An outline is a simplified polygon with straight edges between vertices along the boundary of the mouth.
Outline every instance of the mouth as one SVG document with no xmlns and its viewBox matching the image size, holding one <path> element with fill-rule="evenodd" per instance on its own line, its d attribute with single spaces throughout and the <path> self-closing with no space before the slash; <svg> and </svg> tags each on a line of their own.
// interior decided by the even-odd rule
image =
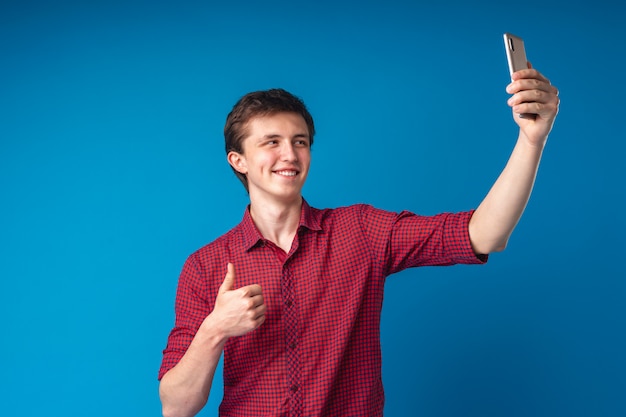
<svg viewBox="0 0 626 417">
<path fill-rule="evenodd" d="M 298 171 L 294 170 L 277 170 L 279 171 L 274 171 L 275 174 L 285 177 L 295 177 L 298 173 Z"/>
</svg>

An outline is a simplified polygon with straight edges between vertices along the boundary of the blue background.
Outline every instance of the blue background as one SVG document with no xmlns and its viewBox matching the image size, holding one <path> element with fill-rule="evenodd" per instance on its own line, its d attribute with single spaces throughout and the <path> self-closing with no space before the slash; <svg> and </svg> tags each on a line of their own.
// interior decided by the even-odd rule
<svg viewBox="0 0 626 417">
<path fill-rule="evenodd" d="M 222 129 L 226 114 L 241 95 L 252 90 L 281 86 L 304 98 L 315 118 L 318 130 L 305 197 L 313 206 L 328 207 L 365 202 L 390 210 L 406 209 L 425 214 L 476 208 L 503 167 L 518 134 L 503 91 L 509 79 L 502 38 L 506 30 L 524 37 L 529 59 L 561 90 L 561 111 L 545 152 L 533 197 L 506 251 L 492 256 L 488 265 L 408 270 L 388 279 L 382 326 L 386 416 L 626 416 L 626 292 L 624 268 L 625 153 L 624 8 L 616 2 L 437 2 L 366 1 L 354 2 L 37 2 L 4 0 L 0 7 L 0 312 L 2 319 L 0 398 L 6 416 L 154 416 L 160 413 L 156 375 L 173 317 L 173 302 L 178 274 L 186 257 L 239 222 L 248 198 L 224 159 Z M 220 376 L 203 416 L 215 416 L 221 395 Z"/>
</svg>

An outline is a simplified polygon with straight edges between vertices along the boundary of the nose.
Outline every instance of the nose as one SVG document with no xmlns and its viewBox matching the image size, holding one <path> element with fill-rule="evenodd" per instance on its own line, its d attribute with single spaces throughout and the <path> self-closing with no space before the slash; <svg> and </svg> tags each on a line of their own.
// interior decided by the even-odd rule
<svg viewBox="0 0 626 417">
<path fill-rule="evenodd" d="M 281 147 L 281 160 L 290 162 L 294 162 L 298 160 L 297 154 L 293 145 L 290 141 L 285 141 Z"/>
</svg>

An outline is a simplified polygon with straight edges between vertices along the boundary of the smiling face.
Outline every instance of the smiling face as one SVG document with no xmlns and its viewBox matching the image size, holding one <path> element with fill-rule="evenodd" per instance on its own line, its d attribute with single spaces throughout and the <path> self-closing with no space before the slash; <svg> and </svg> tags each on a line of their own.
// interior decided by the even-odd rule
<svg viewBox="0 0 626 417">
<path fill-rule="evenodd" d="M 281 202 L 281 204 L 300 203 L 301 197 L 301 191 L 307 176 L 311 160 L 310 147 L 310 137 L 306 122 L 302 116 L 296 113 L 287 113 L 283 112 L 270 115 L 254 117 L 247 124 L 246 129 L 247 135 L 243 141 L 243 153 L 232 151 L 228 153 L 228 162 L 238 172 L 246 176 L 251 201 Z"/>
</svg>

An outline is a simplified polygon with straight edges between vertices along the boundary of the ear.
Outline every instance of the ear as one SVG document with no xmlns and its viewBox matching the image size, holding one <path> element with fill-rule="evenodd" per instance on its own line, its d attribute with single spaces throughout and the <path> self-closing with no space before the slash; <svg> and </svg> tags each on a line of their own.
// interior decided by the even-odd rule
<svg viewBox="0 0 626 417">
<path fill-rule="evenodd" d="M 230 151 L 227 155 L 227 159 L 229 164 L 238 172 L 242 174 L 247 174 L 247 164 L 246 159 L 244 155 L 234 151 Z"/>
</svg>

